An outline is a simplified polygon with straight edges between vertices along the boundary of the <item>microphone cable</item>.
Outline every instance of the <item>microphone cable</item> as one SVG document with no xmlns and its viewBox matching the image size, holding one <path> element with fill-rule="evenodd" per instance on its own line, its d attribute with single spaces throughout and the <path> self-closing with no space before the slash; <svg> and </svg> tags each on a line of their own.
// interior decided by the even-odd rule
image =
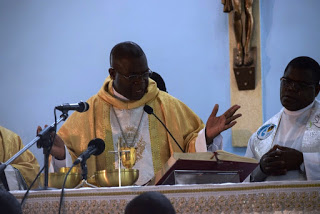
<svg viewBox="0 0 320 214">
<path fill-rule="evenodd" d="M 23 198 L 20 204 L 21 204 L 21 208 L 23 208 L 25 201 L 26 200 L 30 190 L 39 177 L 41 173 L 44 169 L 44 166 L 43 166 L 36 176 L 36 177 L 30 185 L 27 190 L 26 193 L 25 193 Z"/>
<path fill-rule="evenodd" d="M 185 149 L 184 151 L 179 144 L 168 129 L 165 125 L 157 116 L 153 111 L 153 108 L 150 106 L 146 104 L 144 107 L 144 110 L 146 113 L 154 115 L 156 118 L 163 126 L 170 135 L 176 144 L 180 149 L 183 153 L 185 153 Z"/>
<path fill-rule="evenodd" d="M 63 205 L 64 191 L 67 178 L 70 173 L 72 169 L 75 165 L 73 164 L 70 168 L 66 174 L 65 179 L 64 177 L 64 181 L 63 183 L 60 197 L 59 208 L 59 214 L 61 213 L 61 209 Z"/>
<path fill-rule="evenodd" d="M 95 155 L 96 156 L 101 154 L 105 149 L 105 143 L 102 139 L 98 138 L 94 138 L 96 139 L 91 140 L 88 145 L 88 149 L 79 156 L 83 158 L 82 160 L 76 159 L 70 168 L 65 177 L 64 180 L 61 192 L 59 207 L 59 214 L 61 213 L 61 210 L 63 206 L 64 191 L 67 178 L 73 167 L 79 163 L 80 163 L 81 163 L 82 171 L 82 179 L 86 181 L 88 179 L 86 178 L 87 174 L 86 161 L 91 155 Z M 90 151 L 91 148 L 91 151 L 93 146 L 94 148 L 94 152 L 92 153 L 89 152 L 89 154 L 87 158 L 86 156 L 87 152 Z"/>
</svg>

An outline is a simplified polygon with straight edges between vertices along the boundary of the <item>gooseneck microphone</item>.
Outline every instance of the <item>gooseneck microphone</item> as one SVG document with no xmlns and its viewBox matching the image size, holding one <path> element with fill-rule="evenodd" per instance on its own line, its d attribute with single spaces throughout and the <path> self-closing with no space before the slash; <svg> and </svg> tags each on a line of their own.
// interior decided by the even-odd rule
<svg viewBox="0 0 320 214">
<path fill-rule="evenodd" d="M 80 155 L 74 162 L 73 164 L 76 165 L 81 162 L 85 162 L 91 155 L 95 155 L 96 156 L 101 154 L 105 149 L 105 143 L 102 139 L 98 138 L 95 138 L 89 142 L 87 150 Z"/>
<path fill-rule="evenodd" d="M 170 135 L 174 141 L 183 153 L 185 153 L 185 151 L 184 151 L 176 140 L 166 126 L 156 115 L 155 113 L 154 115 L 153 109 L 153 108 L 148 105 L 145 105 L 144 107 L 144 111 L 149 114 L 151 114 L 155 116 L 157 119 L 163 126 Z"/>
<path fill-rule="evenodd" d="M 62 111 L 66 111 L 73 110 L 80 112 L 84 112 L 88 110 L 89 108 L 89 104 L 86 102 L 84 102 L 80 101 L 82 102 L 72 104 L 66 103 L 55 107 L 55 109 Z"/>
</svg>

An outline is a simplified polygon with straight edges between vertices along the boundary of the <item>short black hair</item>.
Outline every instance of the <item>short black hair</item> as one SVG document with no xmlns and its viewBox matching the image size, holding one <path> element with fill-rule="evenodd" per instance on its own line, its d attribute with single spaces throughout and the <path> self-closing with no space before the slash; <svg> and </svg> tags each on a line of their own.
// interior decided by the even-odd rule
<svg viewBox="0 0 320 214">
<path fill-rule="evenodd" d="M 301 69 L 307 70 L 311 70 L 313 73 L 313 77 L 315 81 L 315 83 L 318 83 L 319 85 L 320 77 L 320 66 L 317 61 L 316 61 L 310 57 L 306 56 L 300 56 L 291 60 L 288 64 L 285 69 L 285 73 L 289 67 Z"/>
<path fill-rule="evenodd" d="M 113 60 L 116 59 L 128 58 L 131 57 L 138 58 L 142 56 L 145 56 L 145 54 L 141 47 L 137 44 L 133 42 L 129 41 L 125 41 L 118 44 L 113 47 L 110 53 L 110 66 L 112 66 Z"/>
<path fill-rule="evenodd" d="M 154 80 L 157 84 L 157 87 L 161 90 L 165 92 L 167 92 L 166 86 L 164 81 L 160 74 L 157 73 L 153 71 L 151 72 L 149 77 Z"/>
<path fill-rule="evenodd" d="M 125 209 L 125 214 L 151 214 L 149 213 L 156 214 L 175 214 L 176 212 L 169 199 L 165 196 L 159 192 L 154 192 L 150 191 L 152 192 L 145 192 L 140 195 L 136 197 L 128 203 Z"/>
<path fill-rule="evenodd" d="M 1 213 L 19 214 L 22 214 L 22 209 L 20 204 L 16 198 L 10 193 L 4 190 L 0 189 L 0 207 Z"/>
</svg>

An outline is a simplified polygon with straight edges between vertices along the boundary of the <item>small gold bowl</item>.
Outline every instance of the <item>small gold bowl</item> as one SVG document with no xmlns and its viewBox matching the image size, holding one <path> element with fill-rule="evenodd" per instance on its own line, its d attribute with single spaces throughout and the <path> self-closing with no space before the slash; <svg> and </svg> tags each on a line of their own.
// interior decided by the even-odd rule
<svg viewBox="0 0 320 214">
<path fill-rule="evenodd" d="M 119 178 L 118 169 L 113 169 L 115 170 L 102 170 L 95 172 L 96 183 L 100 186 L 103 187 L 115 187 L 119 186 Z M 139 170 L 135 169 L 121 169 L 121 186 L 128 186 L 132 185 L 138 180 L 139 174 Z"/>
<path fill-rule="evenodd" d="M 71 173 L 77 173 L 81 174 L 81 168 L 79 167 L 73 167 L 70 172 Z M 62 173 L 67 173 L 69 171 L 70 167 L 63 167 L 59 169 L 59 172 Z"/>
<path fill-rule="evenodd" d="M 58 172 L 60 173 L 49 173 L 48 178 L 48 187 L 61 189 L 63 185 L 64 180 L 66 175 L 66 173 L 62 173 Z M 67 178 L 65 185 L 65 188 L 73 188 L 77 186 L 80 182 L 82 177 L 80 173 L 70 173 Z M 42 173 L 40 177 L 40 182 L 41 186 L 44 186 L 44 174 Z"/>
</svg>

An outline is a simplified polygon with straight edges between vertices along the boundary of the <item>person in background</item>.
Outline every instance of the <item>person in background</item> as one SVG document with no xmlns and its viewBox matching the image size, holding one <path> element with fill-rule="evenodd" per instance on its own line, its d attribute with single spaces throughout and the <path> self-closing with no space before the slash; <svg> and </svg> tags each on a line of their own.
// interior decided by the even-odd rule
<svg viewBox="0 0 320 214">
<path fill-rule="evenodd" d="M 163 79 L 160 74 L 157 73 L 153 71 L 151 72 L 150 73 L 149 77 L 156 82 L 157 86 L 160 90 L 168 93 L 167 90 L 165 83 Z"/>
<path fill-rule="evenodd" d="M 320 87 L 319 83 L 320 79 L 320 66 L 314 59 L 304 56 L 292 59 L 285 69 L 283 76 L 280 80 L 280 99 L 283 106 L 281 110 L 258 129 L 250 138 L 245 156 L 254 158 L 260 161 L 260 165 L 252 173 L 250 179 L 253 182 L 259 181 L 300 180 L 320 180 L 320 174 L 320 104 L 315 98 L 319 93 Z"/>
<path fill-rule="evenodd" d="M 32 153 L 28 150 L 27 150 L 13 161 L 10 165 L 6 167 L 5 172 L 6 181 L 1 183 L 7 183 L 10 190 L 21 189 L 26 189 L 23 185 L 24 181 L 29 186 L 32 182 L 36 176 L 39 171 L 39 165 L 36 159 Z M 5 162 L 18 152 L 24 147 L 21 138 L 15 133 L 1 126 L 0 127 L 0 162 L 4 163 Z M 22 178 L 20 175 L 21 172 Z"/>
<path fill-rule="evenodd" d="M 0 189 L 0 207 L 1 213 L 6 214 L 22 214 L 22 209 L 20 204 L 16 198 L 9 192 Z"/>
</svg>

